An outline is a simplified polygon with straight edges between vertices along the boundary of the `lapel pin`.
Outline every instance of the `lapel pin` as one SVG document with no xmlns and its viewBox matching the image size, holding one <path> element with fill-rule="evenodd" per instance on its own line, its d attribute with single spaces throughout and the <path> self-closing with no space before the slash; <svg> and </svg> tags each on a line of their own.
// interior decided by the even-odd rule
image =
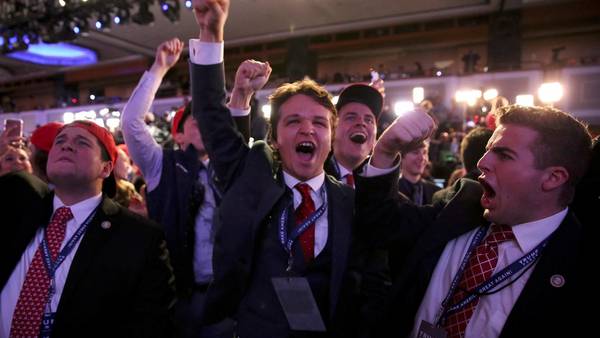
<svg viewBox="0 0 600 338">
<path fill-rule="evenodd" d="M 101 227 L 106 230 L 107 230 L 113 225 L 109 222 L 111 221 L 104 221 L 101 223 Z"/>
<path fill-rule="evenodd" d="M 550 283 L 553 287 L 558 288 L 562 287 L 565 283 L 565 279 L 562 275 L 558 274 L 557 274 L 550 276 Z"/>
</svg>

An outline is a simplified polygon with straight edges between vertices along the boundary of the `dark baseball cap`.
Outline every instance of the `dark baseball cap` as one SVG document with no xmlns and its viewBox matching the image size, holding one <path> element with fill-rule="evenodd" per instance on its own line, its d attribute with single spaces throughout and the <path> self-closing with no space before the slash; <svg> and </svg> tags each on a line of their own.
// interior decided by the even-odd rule
<svg viewBox="0 0 600 338">
<path fill-rule="evenodd" d="M 363 104 L 369 107 L 374 116 L 378 119 L 381 113 L 383 105 L 383 97 L 377 89 L 365 84 L 360 84 L 351 84 L 344 89 L 339 96 L 336 106 L 338 113 L 344 105 L 354 102 Z"/>
</svg>

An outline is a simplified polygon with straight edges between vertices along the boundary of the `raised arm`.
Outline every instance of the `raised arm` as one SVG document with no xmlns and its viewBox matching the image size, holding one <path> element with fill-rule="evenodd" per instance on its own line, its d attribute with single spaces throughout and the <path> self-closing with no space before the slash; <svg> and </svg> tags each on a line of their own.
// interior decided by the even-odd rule
<svg viewBox="0 0 600 338">
<path fill-rule="evenodd" d="M 418 208 L 401 196 L 397 189 L 397 183 L 399 176 L 399 163 L 400 153 L 412 145 L 429 137 L 434 125 L 433 120 L 425 113 L 421 111 L 414 111 L 400 117 L 395 120 L 381 136 L 375 147 L 373 155 L 367 165 L 362 168 L 361 174 L 356 176 L 356 198 L 355 205 L 357 222 L 361 238 L 367 238 L 378 246 L 391 241 L 399 241 L 410 245 L 427 224 L 432 222 L 436 213 L 431 207 Z"/>
<path fill-rule="evenodd" d="M 228 0 L 193 0 L 193 10 L 196 21 L 200 29 L 199 40 L 203 42 L 223 42 L 224 33 L 224 26 L 228 16 L 230 1 Z"/>
<path fill-rule="evenodd" d="M 243 136 L 244 140 L 248 140 L 251 134 L 250 107 L 252 96 L 266 84 L 272 70 L 269 64 L 253 60 L 246 60 L 240 64 L 237 70 L 234 85 L 228 105 L 234 118 L 235 123 L 238 130 Z M 237 112 L 244 112 L 244 115 L 241 115 Z"/>
<path fill-rule="evenodd" d="M 149 110 L 158 89 L 167 71 L 175 65 L 179 58 L 183 49 L 183 43 L 179 39 L 174 38 L 159 45 L 156 51 L 155 61 L 149 71 L 145 72 L 126 105 L 122 113 L 121 124 L 124 138 L 133 160 L 140 168 L 147 183 L 147 191 L 152 191 L 159 184 L 162 167 L 162 148 L 153 138 L 148 127 L 144 121 L 144 116 Z"/>
<path fill-rule="evenodd" d="M 190 39 L 190 74 L 192 98 L 192 113 L 197 122 L 201 132 L 203 141 L 214 169 L 222 187 L 225 191 L 230 187 L 237 175 L 238 169 L 245 160 L 248 149 L 243 138 L 236 129 L 229 108 L 225 105 L 226 96 L 223 60 L 223 28 L 227 16 L 229 1 L 222 1 L 193 0 L 193 10 L 199 30 L 199 39 Z"/>
</svg>

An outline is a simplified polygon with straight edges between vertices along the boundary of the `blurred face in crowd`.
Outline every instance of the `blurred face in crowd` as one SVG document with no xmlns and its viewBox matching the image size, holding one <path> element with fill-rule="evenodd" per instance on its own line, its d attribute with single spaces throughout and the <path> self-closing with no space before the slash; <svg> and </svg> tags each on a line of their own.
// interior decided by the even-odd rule
<svg viewBox="0 0 600 338">
<path fill-rule="evenodd" d="M 15 171 L 25 171 L 32 174 L 32 167 L 29 158 L 28 153 L 24 149 L 13 147 L 9 147 L 0 158 L 0 175 Z"/>
<path fill-rule="evenodd" d="M 543 192 L 542 185 L 546 170 L 536 168 L 534 155 L 531 147 L 538 135 L 536 131 L 527 127 L 515 125 L 499 125 L 488 143 L 487 151 L 479 161 L 478 166 L 482 173 L 479 179 L 484 191 L 481 201 L 484 211 L 484 217 L 489 221 L 511 226 L 531 221 L 538 219 L 535 211 L 545 209 L 544 202 L 540 197 Z"/>
<path fill-rule="evenodd" d="M 129 180 L 129 175 L 132 171 L 131 160 L 123 150 L 119 148 L 118 152 L 118 156 L 115 164 L 114 173 L 116 178 L 120 179 Z"/>
<path fill-rule="evenodd" d="M 47 175 L 52 183 L 54 183 L 57 187 L 62 186 L 88 187 L 96 185 L 101 185 L 104 178 L 108 177 L 112 170 L 112 164 L 110 160 L 104 160 L 102 156 L 102 149 L 100 144 L 93 134 L 82 128 L 76 127 L 66 127 L 58 134 L 50 151 L 48 156 L 47 171 Z"/>
<path fill-rule="evenodd" d="M 424 145 L 420 147 L 412 150 L 403 154 L 401 164 L 402 175 L 407 176 L 414 177 L 421 176 L 424 172 L 426 168 L 427 164 L 429 160 L 428 155 L 428 145 Z"/>
<path fill-rule="evenodd" d="M 374 146 L 377 129 L 376 119 L 370 108 L 364 104 L 355 102 L 351 102 L 341 107 L 338 113 L 339 119 L 336 127 L 333 146 L 335 158 L 343 164 L 348 165 L 351 163 L 354 166 L 361 163 L 372 151 Z M 356 168 L 346 168 L 352 170 Z"/>
<path fill-rule="evenodd" d="M 279 112 L 280 116 L 277 125 L 277 138 L 273 145 L 279 152 L 284 170 L 291 175 L 300 180 L 304 181 L 314 177 L 323 172 L 323 165 L 331 149 L 332 125 L 332 112 L 305 94 L 298 94 L 291 97 L 281 105 Z"/>
<path fill-rule="evenodd" d="M 186 149 L 191 144 L 202 155 L 206 155 L 206 151 L 204 146 L 199 128 L 197 122 L 193 117 L 194 116 L 188 115 L 183 124 L 183 131 L 176 134 L 176 142 L 181 145 L 182 149 Z"/>
</svg>

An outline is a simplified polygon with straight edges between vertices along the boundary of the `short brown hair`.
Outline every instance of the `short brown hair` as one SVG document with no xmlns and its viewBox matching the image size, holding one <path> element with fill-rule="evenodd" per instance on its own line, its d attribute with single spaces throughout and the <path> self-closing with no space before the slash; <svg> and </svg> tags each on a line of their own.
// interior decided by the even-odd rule
<svg viewBox="0 0 600 338">
<path fill-rule="evenodd" d="M 470 172 L 476 168 L 478 162 L 486 151 L 487 144 L 493 133 L 489 128 L 477 127 L 470 131 L 463 139 L 460 146 L 460 151 L 463 164 L 466 172 Z"/>
<path fill-rule="evenodd" d="M 335 118 L 337 115 L 337 111 L 332 101 L 332 97 L 325 88 L 321 86 L 314 81 L 309 79 L 305 79 L 303 80 L 284 84 L 278 87 L 273 94 L 269 96 L 271 108 L 270 127 L 269 125 L 268 137 L 271 142 L 274 142 L 277 138 L 277 126 L 280 116 L 280 108 L 287 100 L 296 95 L 302 94 L 311 98 L 318 104 L 324 107 L 332 113 L 332 130 L 335 126 Z"/>
<path fill-rule="evenodd" d="M 533 154 L 536 167 L 542 169 L 552 166 L 560 166 L 565 168 L 569 174 L 569 178 L 563 189 L 559 203 L 566 205 L 570 203 L 573 197 L 576 185 L 587 170 L 591 154 L 591 136 L 586 126 L 569 114 L 557 109 L 548 107 L 529 107 L 512 105 L 499 108 L 496 113 L 499 124 L 504 125 L 517 125 L 527 127 L 538 132 L 538 136 L 531 149 Z"/>
</svg>

